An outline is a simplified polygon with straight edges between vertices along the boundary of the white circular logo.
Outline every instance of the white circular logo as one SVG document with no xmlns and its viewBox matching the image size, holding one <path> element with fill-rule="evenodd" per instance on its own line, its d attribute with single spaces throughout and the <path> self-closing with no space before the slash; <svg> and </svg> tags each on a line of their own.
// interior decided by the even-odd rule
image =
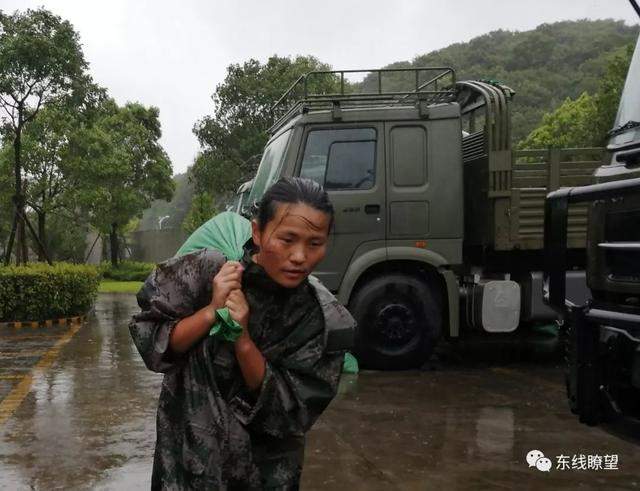
<svg viewBox="0 0 640 491">
<path fill-rule="evenodd" d="M 535 464 L 537 469 L 540 471 L 545 472 L 549 472 L 552 466 L 551 460 L 545 457 L 540 457 L 542 458 L 537 459 Z"/>
</svg>

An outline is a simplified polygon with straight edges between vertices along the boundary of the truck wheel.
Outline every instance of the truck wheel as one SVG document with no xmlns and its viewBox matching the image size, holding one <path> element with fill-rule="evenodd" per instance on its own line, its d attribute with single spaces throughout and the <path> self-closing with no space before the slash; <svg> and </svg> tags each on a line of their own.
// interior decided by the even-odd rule
<svg viewBox="0 0 640 491">
<path fill-rule="evenodd" d="M 364 368 L 387 370 L 398 370 L 418 367 L 428 360 L 441 334 L 442 322 L 442 296 L 434 281 L 427 283 L 417 277 L 399 273 L 376 277 L 357 290 L 349 305 L 349 309 L 358 323 L 355 342 L 355 351 L 359 361 Z"/>
</svg>

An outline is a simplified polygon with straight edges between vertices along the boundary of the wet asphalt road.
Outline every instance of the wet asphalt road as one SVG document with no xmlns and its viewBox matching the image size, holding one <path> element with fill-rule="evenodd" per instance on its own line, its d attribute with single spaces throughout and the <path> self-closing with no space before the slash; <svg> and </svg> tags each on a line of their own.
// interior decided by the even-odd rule
<svg viewBox="0 0 640 491">
<path fill-rule="evenodd" d="M 612 426 L 592 428 L 581 425 L 567 409 L 559 359 L 544 354 L 545 346 L 522 349 L 522 344 L 476 345 L 472 342 L 441 351 L 439 360 L 420 371 L 390 373 L 368 372 L 343 377 L 339 395 L 309 434 L 301 489 L 425 490 L 544 489 L 640 489 L 640 434 L 635 427 Z M 147 371 L 129 338 L 127 323 L 137 306 L 133 295 L 104 294 L 99 297 L 95 313 L 85 325 L 47 328 L 0 329 L 0 489 L 148 489 L 155 435 L 155 410 L 162 376 Z M 617 469 L 583 470 L 571 459 L 581 454 L 597 456 L 616 455 Z M 526 454 L 533 449 L 540 450 L 553 462 L 550 472 L 542 472 L 526 463 Z M 560 455 L 568 457 L 567 469 L 560 470 Z"/>
</svg>

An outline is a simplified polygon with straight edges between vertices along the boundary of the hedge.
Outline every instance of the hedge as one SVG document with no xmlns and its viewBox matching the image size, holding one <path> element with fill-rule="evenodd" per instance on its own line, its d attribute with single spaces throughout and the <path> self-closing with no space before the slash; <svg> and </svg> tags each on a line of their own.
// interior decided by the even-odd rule
<svg viewBox="0 0 640 491">
<path fill-rule="evenodd" d="M 56 263 L 52 266 L 42 263 L 34 263 L 23 266 L 0 266 L 0 321 L 38 321 L 82 315 L 90 309 L 96 299 L 100 277 L 98 269 L 93 266 L 64 263 Z"/>
<path fill-rule="evenodd" d="M 145 281 L 157 264 L 152 263 L 129 261 L 121 261 L 114 269 L 110 262 L 103 262 L 100 266 L 100 271 L 104 279 L 109 279 L 119 281 Z"/>
</svg>

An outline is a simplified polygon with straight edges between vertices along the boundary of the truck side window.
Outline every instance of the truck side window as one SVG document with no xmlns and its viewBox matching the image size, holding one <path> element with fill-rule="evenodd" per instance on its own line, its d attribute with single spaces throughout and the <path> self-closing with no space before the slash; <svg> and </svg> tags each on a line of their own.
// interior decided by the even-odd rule
<svg viewBox="0 0 640 491">
<path fill-rule="evenodd" d="M 425 185 L 427 181 L 427 134 L 425 128 L 421 126 L 397 126 L 391 129 L 390 133 L 391 155 L 393 179 L 394 186 L 401 187 L 413 187 Z"/>
<path fill-rule="evenodd" d="M 375 163 L 376 131 L 372 128 L 351 128 L 347 129 L 322 129 L 309 132 L 307 139 L 300 176 L 312 179 L 324 186 L 328 190 L 369 189 L 373 187 L 375 180 Z"/>
</svg>

